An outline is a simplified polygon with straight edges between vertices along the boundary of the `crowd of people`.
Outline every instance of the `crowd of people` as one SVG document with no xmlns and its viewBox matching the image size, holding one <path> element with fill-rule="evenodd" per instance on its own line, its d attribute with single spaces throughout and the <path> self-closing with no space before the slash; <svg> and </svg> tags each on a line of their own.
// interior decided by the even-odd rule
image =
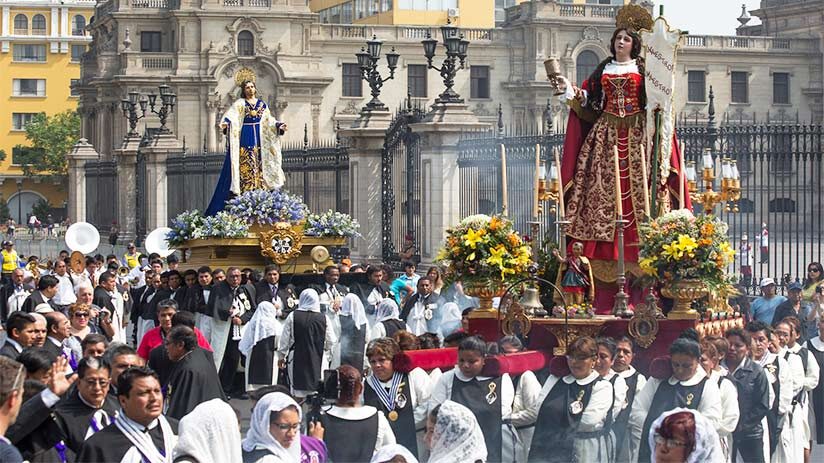
<svg viewBox="0 0 824 463">
<path fill-rule="evenodd" d="M 636 348 L 632 338 L 579 338 L 569 345 L 566 357 L 555 357 L 545 369 L 512 374 L 488 371 L 490 357 L 516 355 L 525 349 L 521 339 L 509 335 L 492 344 L 468 333 L 466 320 L 476 301 L 464 295 L 459 285 L 445 286 L 437 266 L 421 275 L 411 262 L 397 275 L 384 265 L 354 266 L 347 260 L 323 270 L 322 280 L 301 288 L 282 280 L 279 267 L 268 265 L 261 275 L 251 269 L 181 269 L 176 257 L 142 256 L 131 243 L 125 256 L 89 256 L 79 273 L 66 252 L 57 259 L 52 271 L 32 276 L 8 244 L 1 253 L 4 283 L 0 291 L 3 341 L 0 354 L 0 461 L 61 462 L 77 461 L 294 462 L 556 462 L 738 461 L 809 462 L 812 442 L 824 443 L 824 394 L 818 375 L 824 360 L 824 334 L 819 291 L 809 286 L 822 282 L 820 264 L 811 264 L 808 284 L 789 289 L 789 299 L 774 302 L 774 282 L 763 280 L 764 297 L 753 302 L 746 329 L 729 329 L 723 337 L 700 338 L 690 329 L 669 346 L 669 356 L 654 359 L 642 375 L 633 363 Z M 400 367 L 395 364 L 402 351 L 457 347 L 457 366 L 446 371 Z M 255 401 L 245 438 L 236 411 L 227 402 L 232 397 Z"/>
</svg>

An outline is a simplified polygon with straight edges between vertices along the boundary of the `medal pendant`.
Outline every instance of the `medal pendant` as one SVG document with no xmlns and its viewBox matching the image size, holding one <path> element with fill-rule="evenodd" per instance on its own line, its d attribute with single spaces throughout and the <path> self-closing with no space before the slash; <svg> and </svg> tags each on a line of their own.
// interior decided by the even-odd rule
<svg viewBox="0 0 824 463">
<path fill-rule="evenodd" d="M 400 409 L 404 408 L 407 403 L 407 399 L 404 394 L 399 392 L 396 398 L 396 402 L 397 408 L 401 408 Z"/>
<path fill-rule="evenodd" d="M 576 415 L 582 413 L 584 407 L 582 402 L 578 400 L 572 402 L 569 407 L 569 410 L 572 415 Z"/>
<path fill-rule="evenodd" d="M 692 393 L 688 393 L 686 397 L 686 404 L 687 406 L 691 406 L 694 399 L 694 394 Z"/>
<path fill-rule="evenodd" d="M 287 300 L 287 304 L 289 308 L 294 308 L 296 305 L 296 301 L 292 298 L 288 298 Z"/>
<path fill-rule="evenodd" d="M 398 411 L 393 410 L 389 412 L 387 416 L 389 420 L 393 422 L 397 421 L 399 416 L 397 412 Z"/>
<path fill-rule="evenodd" d="M 496 384 L 493 382 L 491 382 L 488 387 L 488 393 L 485 397 L 486 400 L 490 405 L 494 403 L 497 399 L 496 388 Z"/>
<path fill-rule="evenodd" d="M 433 311 L 430 309 L 426 309 L 424 312 L 424 318 L 427 320 L 431 320 L 433 317 Z"/>
</svg>

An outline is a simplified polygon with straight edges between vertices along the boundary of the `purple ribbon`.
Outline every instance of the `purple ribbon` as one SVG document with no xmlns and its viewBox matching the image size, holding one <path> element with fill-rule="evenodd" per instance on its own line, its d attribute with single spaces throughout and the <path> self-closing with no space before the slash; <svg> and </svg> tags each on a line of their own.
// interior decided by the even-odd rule
<svg viewBox="0 0 824 463">
<path fill-rule="evenodd" d="M 66 450 L 67 448 L 64 442 L 65 441 L 60 440 L 54 447 L 59 454 L 60 460 L 61 462 L 66 463 L 67 461 Z"/>
</svg>

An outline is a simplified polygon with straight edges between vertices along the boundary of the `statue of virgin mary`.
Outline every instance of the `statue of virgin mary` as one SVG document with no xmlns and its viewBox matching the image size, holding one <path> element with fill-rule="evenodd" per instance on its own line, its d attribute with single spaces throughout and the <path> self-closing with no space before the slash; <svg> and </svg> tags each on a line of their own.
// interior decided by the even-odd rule
<svg viewBox="0 0 824 463">
<path fill-rule="evenodd" d="M 251 190 L 262 189 L 272 190 L 281 188 L 286 181 L 282 166 L 281 138 L 287 129 L 286 124 L 275 119 L 265 102 L 257 97 L 254 73 L 246 67 L 237 73 L 236 80 L 240 88 L 240 96 L 222 116 L 220 126 L 227 138 L 225 158 L 216 189 L 204 215 L 211 216 L 223 209 L 227 200 L 234 196 Z"/>
</svg>

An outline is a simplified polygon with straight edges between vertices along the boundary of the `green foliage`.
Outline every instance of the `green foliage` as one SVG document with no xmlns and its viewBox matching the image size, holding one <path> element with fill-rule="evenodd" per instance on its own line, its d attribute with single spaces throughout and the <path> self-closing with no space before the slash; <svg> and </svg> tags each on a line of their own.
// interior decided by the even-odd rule
<svg viewBox="0 0 824 463">
<path fill-rule="evenodd" d="M 48 214 L 51 213 L 52 205 L 48 201 L 44 199 L 39 199 L 32 207 L 32 212 L 45 226 L 45 220 Z"/>
<path fill-rule="evenodd" d="M 5 199 L 1 197 L 0 198 L 0 222 L 5 223 L 10 217 L 10 211 L 7 203 Z"/>
<path fill-rule="evenodd" d="M 68 110 L 48 117 L 45 113 L 37 114 L 26 126 L 26 137 L 30 144 L 30 149 L 20 149 L 15 157 L 15 163 L 21 165 L 25 175 L 48 177 L 53 176 L 62 177 L 67 175 L 67 155 L 79 138 L 81 121 L 76 111 Z"/>
</svg>

